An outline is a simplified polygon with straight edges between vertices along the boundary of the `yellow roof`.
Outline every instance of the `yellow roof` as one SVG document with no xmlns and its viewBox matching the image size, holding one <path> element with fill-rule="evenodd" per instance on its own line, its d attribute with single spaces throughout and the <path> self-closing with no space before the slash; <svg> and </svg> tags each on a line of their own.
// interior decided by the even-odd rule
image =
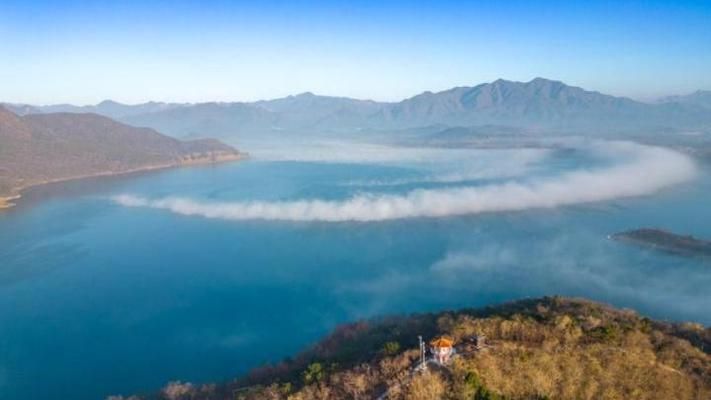
<svg viewBox="0 0 711 400">
<path fill-rule="evenodd" d="M 433 339 L 429 344 L 433 347 L 438 348 L 443 348 L 452 347 L 454 343 L 454 341 L 447 337 L 444 336 Z"/>
</svg>

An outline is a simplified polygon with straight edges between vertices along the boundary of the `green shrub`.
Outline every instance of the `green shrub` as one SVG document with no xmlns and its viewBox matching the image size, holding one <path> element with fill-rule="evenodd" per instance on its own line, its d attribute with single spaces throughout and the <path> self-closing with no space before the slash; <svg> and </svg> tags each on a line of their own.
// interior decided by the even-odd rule
<svg viewBox="0 0 711 400">
<path fill-rule="evenodd" d="M 603 326 L 592 329 L 588 334 L 591 338 L 601 341 L 605 343 L 609 343 L 619 339 L 620 335 L 620 330 L 615 326 Z"/>
<path fill-rule="evenodd" d="M 303 380 L 305 384 L 309 384 L 317 382 L 321 382 L 325 377 L 325 372 L 324 368 L 322 364 L 318 362 L 310 363 L 303 373 Z"/>
<path fill-rule="evenodd" d="M 397 341 L 387 341 L 383 346 L 382 353 L 388 356 L 392 356 L 397 354 L 400 350 L 401 346 L 400 345 Z"/>
<path fill-rule="evenodd" d="M 505 400 L 505 397 L 497 394 L 487 389 L 482 383 L 479 377 L 476 373 L 472 372 L 468 372 L 465 377 L 465 381 L 474 394 L 473 396 L 473 400 Z"/>
</svg>

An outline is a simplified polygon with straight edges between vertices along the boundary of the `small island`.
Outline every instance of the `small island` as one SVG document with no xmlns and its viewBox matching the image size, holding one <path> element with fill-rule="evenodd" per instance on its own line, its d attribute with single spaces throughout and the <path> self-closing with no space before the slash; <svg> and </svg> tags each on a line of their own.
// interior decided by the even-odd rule
<svg viewBox="0 0 711 400">
<path fill-rule="evenodd" d="M 611 235 L 610 238 L 616 240 L 633 243 L 645 247 L 687 257 L 698 257 L 707 259 L 711 259 L 711 241 L 701 240 L 689 235 L 680 235 L 660 229 L 650 228 L 643 228 L 622 232 Z"/>
</svg>

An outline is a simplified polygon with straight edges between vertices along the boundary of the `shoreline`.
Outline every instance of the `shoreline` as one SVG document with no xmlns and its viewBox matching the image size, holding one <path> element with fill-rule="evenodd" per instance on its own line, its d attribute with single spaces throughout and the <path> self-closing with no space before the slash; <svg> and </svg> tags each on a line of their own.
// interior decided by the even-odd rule
<svg viewBox="0 0 711 400">
<path fill-rule="evenodd" d="M 214 155 L 197 159 L 187 158 L 175 163 L 168 164 L 152 165 L 115 172 L 109 171 L 54 179 L 36 182 L 21 187 L 13 188 L 11 193 L 17 193 L 6 196 L 0 196 L 0 212 L 10 209 L 17 205 L 17 200 L 21 199 L 23 191 L 33 188 L 45 185 L 64 182 L 84 179 L 128 175 L 135 173 L 148 172 L 172 168 L 189 167 L 204 165 L 212 165 L 239 161 L 243 161 L 249 158 L 249 154 L 240 152 L 236 154 L 222 155 Z"/>
<path fill-rule="evenodd" d="M 15 206 L 15 202 L 14 204 L 13 201 L 18 199 L 22 196 L 18 194 L 16 195 L 4 197 L 0 197 L 0 210 L 7 209 L 11 208 L 11 207 Z"/>
</svg>

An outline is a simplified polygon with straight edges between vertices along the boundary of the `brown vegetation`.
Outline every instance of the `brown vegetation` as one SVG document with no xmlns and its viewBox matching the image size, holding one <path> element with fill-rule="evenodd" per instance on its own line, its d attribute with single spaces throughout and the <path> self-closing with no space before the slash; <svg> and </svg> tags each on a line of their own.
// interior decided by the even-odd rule
<svg viewBox="0 0 711 400">
<path fill-rule="evenodd" d="M 151 129 L 132 127 L 95 114 L 74 114 L 64 113 L 31 115 L 20 117 L 0 107 L 0 207 L 11 205 L 10 199 L 17 197 L 20 190 L 34 185 L 84 177 L 119 174 L 174 166 L 234 160 L 242 157 L 241 153 L 231 147 L 214 140 L 179 141 L 161 134 Z"/>
<path fill-rule="evenodd" d="M 711 398 L 711 357 L 708 353 L 711 329 L 695 324 L 673 324 L 652 321 L 628 310 L 619 310 L 585 300 L 548 297 L 542 299 L 521 301 L 484 309 L 419 315 L 346 325 L 309 350 L 290 361 L 255 370 L 250 376 L 220 385 L 196 385 L 171 383 L 161 393 L 147 397 L 173 400 L 192 399 L 290 399 L 372 399 L 387 393 L 387 399 L 539 399 L 691 399 L 702 400 Z M 419 333 L 428 337 L 445 334 L 460 342 L 473 335 L 487 335 L 489 346 L 483 350 L 459 354 L 447 368 L 430 367 L 426 373 L 412 371 L 418 357 L 416 338 Z"/>
</svg>

